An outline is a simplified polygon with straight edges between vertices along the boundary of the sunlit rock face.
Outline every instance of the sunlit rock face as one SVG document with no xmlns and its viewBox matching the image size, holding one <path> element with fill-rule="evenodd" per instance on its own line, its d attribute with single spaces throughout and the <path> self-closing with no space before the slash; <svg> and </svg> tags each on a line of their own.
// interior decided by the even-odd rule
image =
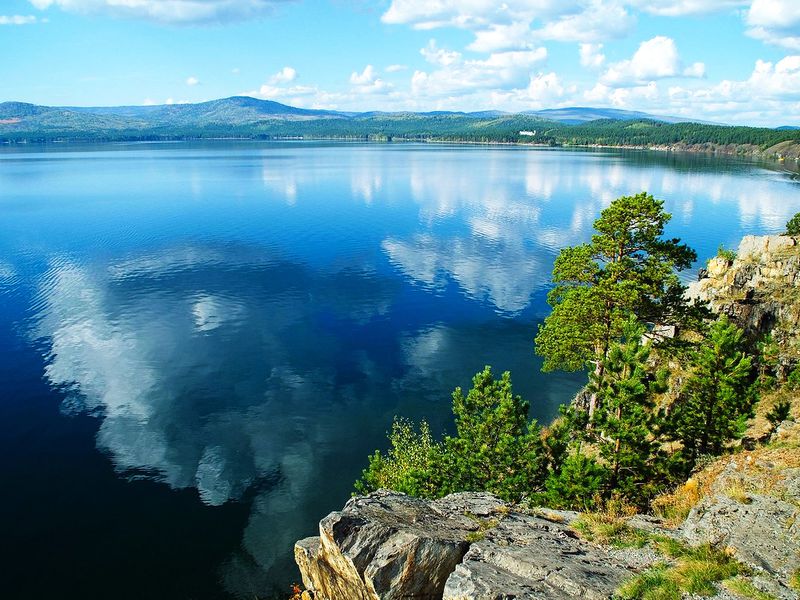
<svg viewBox="0 0 800 600">
<path fill-rule="evenodd" d="M 689 286 L 688 295 L 709 303 L 713 311 L 728 314 L 754 340 L 769 333 L 781 347 L 785 368 L 800 357 L 800 273 L 800 238 L 785 235 L 759 236 L 747 235 L 742 239 L 734 258 L 719 256 L 711 259 L 700 279 Z"/>
<path fill-rule="evenodd" d="M 366 496 L 353 498 L 339 511 L 335 511 L 320 521 L 319 536 L 298 541 L 295 547 L 295 558 L 307 588 L 313 591 L 318 600 L 356 599 L 361 600 L 392 600 L 404 598 L 418 598 L 424 600 L 490 600 L 502 597 L 565 600 L 571 598 L 610 599 L 619 585 L 645 562 L 654 560 L 647 551 L 616 553 L 580 540 L 568 525 L 577 513 L 546 511 L 545 518 L 518 512 L 491 494 L 475 492 L 453 494 L 437 500 L 422 500 L 386 490 L 379 490 Z"/>
</svg>

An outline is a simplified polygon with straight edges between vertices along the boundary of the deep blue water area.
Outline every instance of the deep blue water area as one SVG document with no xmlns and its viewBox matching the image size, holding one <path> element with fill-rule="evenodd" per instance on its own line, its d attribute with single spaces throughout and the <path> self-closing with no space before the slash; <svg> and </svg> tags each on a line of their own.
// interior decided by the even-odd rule
<svg viewBox="0 0 800 600">
<path fill-rule="evenodd" d="M 0 147 L 0 508 L 4 599 L 194 599 L 287 597 L 288 585 L 299 578 L 291 560 L 294 540 L 315 533 L 319 518 L 343 505 L 371 450 L 384 447 L 394 414 L 429 421 L 435 433 L 451 427 L 450 392 L 487 364 L 512 372 L 515 389 L 531 401 L 531 417 L 547 422 L 583 383 L 582 374 L 542 373 L 531 342 L 548 308 L 545 301 L 552 262 L 561 247 L 589 240 L 598 213 L 616 197 L 646 190 L 663 199 L 673 218 L 666 233 L 688 242 L 704 261 L 722 245 L 734 249 L 743 234 L 777 233 L 800 207 L 798 175 L 743 160 L 660 153 L 409 144 L 207 142 L 199 143 Z"/>
</svg>

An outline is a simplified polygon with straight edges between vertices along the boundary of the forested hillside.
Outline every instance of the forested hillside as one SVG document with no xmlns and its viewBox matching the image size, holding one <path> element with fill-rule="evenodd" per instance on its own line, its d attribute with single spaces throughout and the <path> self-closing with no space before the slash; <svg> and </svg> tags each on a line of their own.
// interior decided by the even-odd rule
<svg viewBox="0 0 800 600">
<path fill-rule="evenodd" d="M 439 141 L 485 143 L 521 143 L 560 146 L 614 146 L 709 151 L 733 154 L 760 154 L 796 159 L 800 152 L 800 130 L 760 128 L 675 121 L 672 117 L 653 117 L 640 113 L 581 108 L 563 109 L 527 114 L 508 114 L 491 111 L 473 113 L 451 112 L 407 113 L 352 113 L 302 109 L 243 96 L 197 104 L 88 108 L 47 107 L 15 102 L 0 103 L 0 143 L 68 141 L 145 141 L 222 138 L 263 139 L 296 138 L 319 138 L 391 141 Z M 615 118 L 585 120 L 599 115 L 609 115 Z"/>
</svg>

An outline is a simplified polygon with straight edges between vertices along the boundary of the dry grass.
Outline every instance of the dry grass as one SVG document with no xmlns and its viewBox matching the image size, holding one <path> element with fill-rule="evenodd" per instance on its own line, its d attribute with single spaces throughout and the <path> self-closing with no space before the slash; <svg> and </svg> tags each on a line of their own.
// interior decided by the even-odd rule
<svg viewBox="0 0 800 600">
<path fill-rule="evenodd" d="M 622 515 L 606 512 L 597 512 L 595 513 L 585 513 L 576 521 L 572 524 L 572 528 L 584 539 L 602 545 L 608 545 L 619 548 L 633 547 L 638 548 L 643 547 L 652 540 L 652 536 L 645 532 L 631 527 L 626 523 Z"/>
<path fill-rule="evenodd" d="M 757 404 L 755 416 L 751 421 L 746 436 L 752 439 L 763 439 L 770 433 L 771 425 L 766 416 L 779 402 L 787 400 L 791 403 L 790 416 L 796 421 L 800 422 L 800 392 L 783 388 L 776 391 L 763 395 Z"/>
<path fill-rule="evenodd" d="M 771 495 L 783 498 L 785 493 L 783 470 L 793 468 L 800 468 L 800 426 L 790 429 L 784 437 L 764 446 L 719 458 L 695 474 L 673 492 L 661 495 L 652 501 L 653 512 L 665 519 L 668 525 L 677 526 L 701 500 L 712 493 L 723 493 L 741 502 L 748 502 L 752 494 Z M 755 438 L 758 431 L 769 427 L 765 415 L 780 399 L 789 398 L 792 402 L 791 413 L 800 423 L 800 399 L 797 392 L 780 390 L 763 398 L 759 406 L 756 417 L 747 435 Z M 725 481 L 720 485 L 719 478 L 725 471 Z M 734 465 L 732 473 L 728 468 L 732 461 Z"/>
</svg>

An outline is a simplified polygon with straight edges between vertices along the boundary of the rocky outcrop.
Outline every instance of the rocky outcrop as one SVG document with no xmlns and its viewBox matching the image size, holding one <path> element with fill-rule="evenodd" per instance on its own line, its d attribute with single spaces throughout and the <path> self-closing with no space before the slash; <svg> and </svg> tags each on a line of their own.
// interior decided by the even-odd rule
<svg viewBox="0 0 800 600">
<path fill-rule="evenodd" d="M 800 468 L 786 466 L 774 457 L 754 458 L 752 453 L 742 457 L 732 458 L 714 482 L 709 494 L 692 510 L 681 528 L 682 538 L 692 546 L 706 543 L 729 549 L 739 561 L 749 566 L 760 579 L 761 587 L 776 598 L 797 600 L 797 593 L 786 585 L 794 571 L 800 564 Z M 797 457 L 788 464 L 799 463 Z M 793 447 L 789 452 L 798 452 Z"/>
<path fill-rule="evenodd" d="M 800 238 L 792 236 L 744 236 L 733 260 L 722 256 L 712 258 L 698 280 L 690 285 L 686 295 L 709 303 L 714 312 L 728 314 L 753 340 L 769 332 L 781 348 L 781 355 L 788 361 L 796 361 L 800 356 Z"/>
<path fill-rule="evenodd" d="M 461 600 L 483 600 L 532 598 L 566 600 L 572 598 L 609 599 L 622 581 L 649 563 L 628 553 L 616 553 L 580 540 L 568 525 L 576 513 L 548 511 L 538 515 L 516 512 L 491 494 L 479 493 L 454 494 L 436 501 L 426 501 L 382 490 L 366 496 L 351 499 L 341 511 L 331 513 L 320 522 L 320 536 L 297 542 L 295 553 L 305 586 L 314 592 L 318 600 L 370 600 L 399 598 Z"/>
</svg>

